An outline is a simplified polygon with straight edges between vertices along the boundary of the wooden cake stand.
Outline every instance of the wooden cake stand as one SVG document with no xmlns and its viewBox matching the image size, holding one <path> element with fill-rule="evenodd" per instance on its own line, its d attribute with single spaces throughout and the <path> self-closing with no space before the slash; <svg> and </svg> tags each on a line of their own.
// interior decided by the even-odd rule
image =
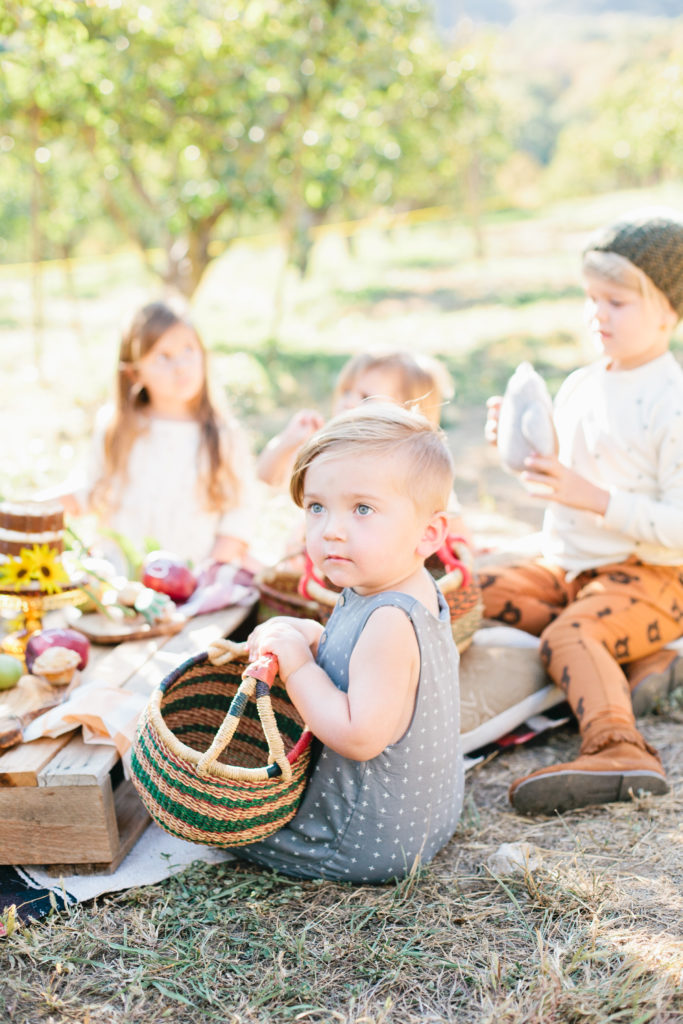
<svg viewBox="0 0 683 1024">
<path fill-rule="evenodd" d="M 19 613 L 23 620 L 18 629 L 4 637 L 0 643 L 0 650 L 23 659 L 26 646 L 31 635 L 42 628 L 43 614 L 52 610 L 82 603 L 87 599 L 87 595 L 76 586 L 71 586 L 51 595 L 43 592 L 23 592 L 0 590 L 0 612 L 6 611 Z"/>
</svg>

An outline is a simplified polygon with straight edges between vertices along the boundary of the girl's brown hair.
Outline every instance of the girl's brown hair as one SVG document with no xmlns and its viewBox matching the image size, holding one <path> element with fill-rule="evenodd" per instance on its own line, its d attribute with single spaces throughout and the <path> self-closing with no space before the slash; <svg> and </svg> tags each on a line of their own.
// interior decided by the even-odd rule
<svg viewBox="0 0 683 1024">
<path fill-rule="evenodd" d="M 178 324 L 183 324 L 193 330 L 202 355 L 203 383 L 190 411 L 201 427 L 200 455 L 207 468 L 200 478 L 207 508 L 213 511 L 224 511 L 239 504 L 242 488 L 240 478 L 232 459 L 234 425 L 217 411 L 208 389 L 206 350 L 194 326 L 162 301 L 144 305 L 135 315 L 128 329 L 124 332 L 120 345 L 114 416 L 106 431 L 104 441 L 104 473 L 93 489 L 93 505 L 107 510 L 114 503 L 113 486 L 115 479 L 125 480 L 130 453 L 135 441 L 149 429 L 149 395 L 136 379 L 136 365 L 169 329 Z"/>
</svg>

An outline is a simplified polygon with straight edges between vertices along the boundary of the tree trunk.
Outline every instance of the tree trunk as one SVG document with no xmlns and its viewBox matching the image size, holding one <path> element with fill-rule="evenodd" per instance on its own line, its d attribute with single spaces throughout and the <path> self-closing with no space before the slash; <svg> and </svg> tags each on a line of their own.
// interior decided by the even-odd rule
<svg viewBox="0 0 683 1024">
<path fill-rule="evenodd" d="M 205 221 L 191 223 L 186 237 L 175 239 L 166 249 L 167 264 L 163 274 L 165 284 L 189 300 L 196 291 L 211 260 L 209 253 L 213 225 Z"/>
<path fill-rule="evenodd" d="M 43 250 L 43 240 L 40 219 L 42 204 L 42 181 L 40 169 L 35 157 L 35 153 L 39 145 L 39 126 L 40 114 L 37 108 L 33 107 L 31 113 L 31 143 L 33 151 L 31 200 L 30 205 L 31 231 L 32 286 L 32 312 L 34 359 L 39 373 L 42 379 L 44 319 L 43 268 L 42 266 Z"/>
<path fill-rule="evenodd" d="M 284 308 L 285 286 L 287 273 L 292 257 L 291 235 L 287 234 L 284 240 L 284 250 L 282 263 L 277 275 L 273 298 L 270 324 L 266 340 L 268 354 L 273 354 L 284 315 Z"/>
<path fill-rule="evenodd" d="M 70 241 L 66 241 L 62 243 L 62 260 L 64 275 L 65 287 L 65 291 L 69 298 L 71 307 L 71 326 L 78 337 L 81 344 L 85 342 L 85 336 L 81 319 L 79 301 L 75 281 L 74 269 L 72 257 L 72 245 Z"/>
<path fill-rule="evenodd" d="M 481 218 L 481 184 L 480 161 L 478 150 L 473 145 L 466 173 L 466 180 L 467 210 L 474 238 L 476 259 L 481 260 L 485 257 L 485 246 Z"/>
</svg>

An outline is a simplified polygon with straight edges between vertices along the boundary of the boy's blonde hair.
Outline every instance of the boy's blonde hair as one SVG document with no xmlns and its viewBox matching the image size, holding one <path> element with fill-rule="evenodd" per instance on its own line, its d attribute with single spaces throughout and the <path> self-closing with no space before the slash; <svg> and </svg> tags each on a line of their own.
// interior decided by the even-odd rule
<svg viewBox="0 0 683 1024">
<path fill-rule="evenodd" d="M 583 255 L 583 273 L 592 274 L 602 279 L 634 291 L 643 297 L 646 303 L 658 312 L 677 315 L 668 298 L 654 283 L 649 276 L 627 258 L 613 251 L 589 250 Z"/>
<path fill-rule="evenodd" d="M 434 425 L 439 426 L 442 404 L 453 396 L 454 390 L 451 378 L 444 366 L 431 357 L 406 351 L 394 351 L 390 352 L 372 351 L 355 355 L 345 365 L 339 374 L 334 393 L 334 402 L 338 401 L 346 391 L 350 390 L 361 375 L 370 371 L 379 370 L 394 374 L 398 387 L 398 401 L 407 408 L 416 409 Z"/>
<path fill-rule="evenodd" d="M 420 414 L 392 404 L 375 403 L 346 411 L 333 418 L 307 441 L 297 455 L 290 483 L 290 493 L 295 503 L 302 508 L 306 473 L 313 462 L 320 459 L 328 460 L 346 455 L 388 457 L 398 455 L 405 465 L 405 490 L 417 508 L 430 515 L 446 509 L 453 482 L 453 462 L 442 431 Z"/>
</svg>

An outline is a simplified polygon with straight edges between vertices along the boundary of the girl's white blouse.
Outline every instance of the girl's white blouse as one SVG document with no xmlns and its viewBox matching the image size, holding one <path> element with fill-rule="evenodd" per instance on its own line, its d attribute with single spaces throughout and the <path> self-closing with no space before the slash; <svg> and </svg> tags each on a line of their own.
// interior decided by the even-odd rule
<svg viewBox="0 0 683 1024">
<path fill-rule="evenodd" d="M 244 482 L 242 500 L 239 505 L 222 513 L 207 510 L 198 486 L 202 463 L 200 459 L 200 427 L 197 422 L 151 418 L 148 430 L 135 441 L 131 450 L 125 479 L 115 482 L 113 491 L 114 507 L 104 526 L 122 534 L 141 550 L 149 542 L 196 564 L 209 557 L 216 535 L 226 535 L 249 541 L 254 522 L 254 497 L 252 459 L 246 440 L 239 430 L 234 430 L 234 464 Z M 104 471 L 104 434 L 112 412 L 108 406 L 98 414 L 88 465 L 86 491 L 87 496 Z"/>
</svg>

